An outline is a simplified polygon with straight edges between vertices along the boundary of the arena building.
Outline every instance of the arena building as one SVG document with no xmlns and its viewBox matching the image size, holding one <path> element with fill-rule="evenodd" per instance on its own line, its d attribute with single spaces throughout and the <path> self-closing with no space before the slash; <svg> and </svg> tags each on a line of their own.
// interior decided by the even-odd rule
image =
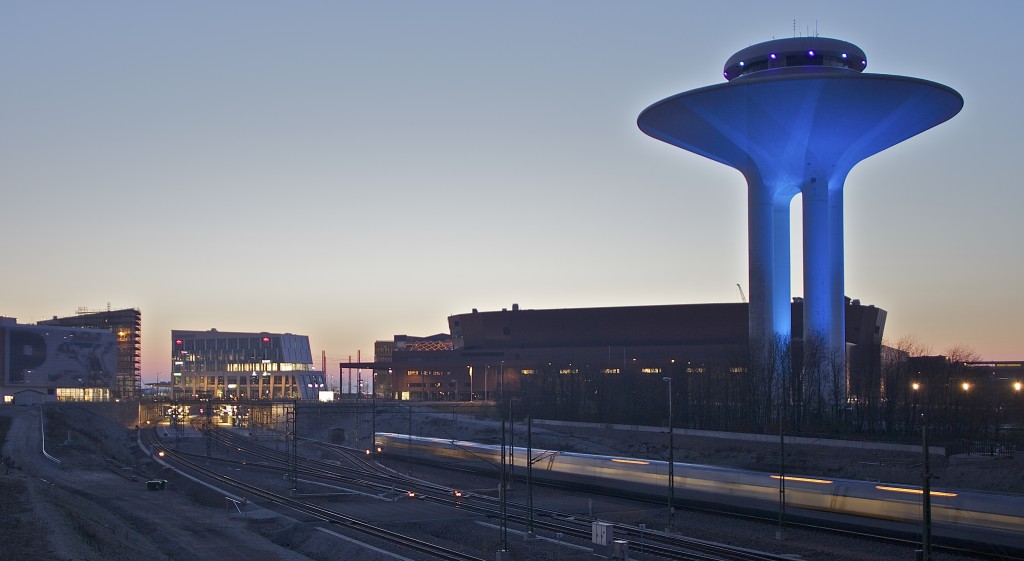
<svg viewBox="0 0 1024 561">
<path fill-rule="evenodd" d="M 317 399 L 320 391 L 326 390 L 324 373 L 314 370 L 308 336 L 285 333 L 257 333 L 223 332 L 212 329 L 208 331 L 173 330 L 171 350 L 172 394 L 175 398 L 207 398 L 236 400 Z"/>
<path fill-rule="evenodd" d="M 378 340 L 376 362 L 342 363 L 341 368 L 372 368 L 379 396 L 402 400 L 451 401 L 491 400 L 507 386 L 517 388 L 532 376 L 551 374 L 614 377 L 627 375 L 658 376 L 672 373 L 697 374 L 716 369 L 735 374 L 745 372 L 748 364 L 748 305 L 744 303 L 701 304 L 538 310 L 521 309 L 515 303 L 510 310 L 452 315 L 448 319 L 450 334 L 419 338 L 398 335 L 393 342 Z M 844 384 L 856 396 L 856 387 L 877 383 L 886 311 L 847 298 L 846 321 L 848 374 Z M 790 304 L 793 325 L 800 327 L 804 302 L 797 298 Z"/>
</svg>

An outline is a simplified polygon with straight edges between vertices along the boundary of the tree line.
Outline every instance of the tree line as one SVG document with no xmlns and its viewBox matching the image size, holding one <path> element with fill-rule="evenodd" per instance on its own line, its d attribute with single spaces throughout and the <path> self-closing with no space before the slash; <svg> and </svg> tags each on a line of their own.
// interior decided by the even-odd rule
<svg viewBox="0 0 1024 561">
<path fill-rule="evenodd" d="M 737 348 L 680 359 L 656 368 L 626 363 L 612 373 L 600 365 L 574 364 L 570 370 L 553 362 L 510 384 L 501 399 L 517 399 L 517 415 L 590 422 L 668 426 L 670 387 L 672 394 L 672 426 L 682 428 L 761 433 L 779 433 L 808 436 L 883 439 L 896 442 L 917 442 L 923 422 L 928 424 L 932 438 L 951 440 L 1019 441 L 1024 420 L 1024 394 L 972 374 L 965 364 L 978 359 L 970 347 L 956 346 L 935 357 L 910 337 L 872 349 L 829 350 L 823 337 L 809 337 L 803 341 L 779 338 L 755 348 Z"/>
</svg>

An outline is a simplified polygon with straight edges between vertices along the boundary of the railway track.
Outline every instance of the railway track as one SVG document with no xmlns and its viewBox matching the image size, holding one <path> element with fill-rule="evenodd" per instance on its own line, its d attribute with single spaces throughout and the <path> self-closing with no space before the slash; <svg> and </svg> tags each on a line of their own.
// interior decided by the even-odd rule
<svg viewBox="0 0 1024 561">
<path fill-rule="evenodd" d="M 458 509 L 501 521 L 501 507 L 499 498 L 475 493 L 458 493 L 453 489 L 399 474 L 367 459 L 364 451 L 315 441 L 306 441 L 339 454 L 338 464 L 311 458 L 294 459 L 291 454 L 258 444 L 232 431 L 216 428 L 209 431 L 210 438 L 237 453 L 259 460 L 258 464 L 245 460 L 211 457 L 212 461 L 244 464 L 254 468 L 285 472 L 293 470 L 299 475 L 321 481 L 361 486 L 378 493 L 406 494 L 420 500 Z M 622 525 L 615 525 L 615 535 L 630 538 L 630 547 L 652 558 L 694 561 L 790 561 L 791 557 L 739 548 L 678 535 L 648 530 Z M 592 520 L 578 518 L 551 510 L 535 509 L 532 518 L 525 504 L 506 502 L 505 525 L 529 528 L 590 542 Z M 272 502 L 333 522 L 339 517 L 345 525 L 358 529 L 352 518 L 302 501 L 261 490 L 261 497 L 269 495 Z M 172 458 L 192 469 L 202 468 L 201 473 L 254 495 L 256 487 L 223 475 L 200 464 L 208 459 L 202 455 L 177 452 Z M 306 505 L 310 510 L 302 510 L 296 505 Z"/>
<path fill-rule="evenodd" d="M 222 474 L 209 468 L 189 454 L 184 454 L 165 448 L 152 432 L 148 443 L 153 449 L 163 451 L 165 461 L 170 460 L 175 464 L 218 484 L 224 485 L 243 492 L 249 497 L 257 498 L 304 514 L 328 523 L 335 524 L 410 550 L 442 560 L 459 561 L 485 561 L 479 557 L 440 546 L 368 523 L 357 518 L 345 515 L 314 504 L 269 491 L 261 487 Z"/>
</svg>

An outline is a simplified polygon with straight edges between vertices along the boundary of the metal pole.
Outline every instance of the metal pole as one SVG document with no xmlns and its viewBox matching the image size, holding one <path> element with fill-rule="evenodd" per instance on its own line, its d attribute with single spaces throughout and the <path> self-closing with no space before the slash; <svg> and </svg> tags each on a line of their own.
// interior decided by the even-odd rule
<svg viewBox="0 0 1024 561">
<path fill-rule="evenodd" d="M 206 457 L 208 460 L 211 456 L 212 432 L 212 399 L 207 399 L 206 405 L 205 416 L 203 424 L 205 445 L 206 449 Z"/>
<path fill-rule="evenodd" d="M 933 476 L 930 472 L 928 439 L 927 434 L 927 426 L 925 420 L 924 413 L 922 413 L 922 444 L 923 460 L 922 511 L 922 561 L 930 561 L 931 555 L 931 512 L 930 489 L 930 480 Z"/>
<path fill-rule="evenodd" d="M 534 517 L 533 498 L 532 475 L 533 456 L 532 449 L 532 415 L 528 415 L 527 420 L 527 474 L 528 496 L 527 500 L 528 506 L 528 520 L 527 537 L 530 538 L 534 536 Z"/>
<path fill-rule="evenodd" d="M 780 400 L 779 427 L 780 461 L 779 486 L 779 504 L 778 527 L 776 534 L 776 539 L 781 540 L 785 539 L 784 527 L 785 511 L 785 463 L 784 440 L 784 425 L 786 406 L 786 397 L 785 374 L 783 371 L 781 379 Z"/>
<path fill-rule="evenodd" d="M 371 424 L 372 428 L 371 437 L 371 448 L 375 455 L 377 447 L 375 438 L 376 432 L 376 371 L 373 371 L 372 378 L 372 394 L 371 405 L 372 409 L 371 418 L 372 419 Z"/>
<path fill-rule="evenodd" d="M 514 486 L 514 422 L 513 399 L 510 399 L 508 403 L 509 429 L 509 435 L 508 450 L 509 462 L 508 471 L 509 475 L 507 483 L 508 487 Z"/>
<path fill-rule="evenodd" d="M 293 491 L 297 490 L 297 402 L 293 401 L 292 408 L 289 415 L 286 416 L 286 422 L 290 416 L 290 431 L 286 431 L 287 435 L 291 437 L 290 458 L 290 470 L 291 488 Z"/>
<path fill-rule="evenodd" d="M 668 409 L 669 417 L 668 421 L 669 429 L 669 454 L 668 477 L 668 502 L 669 512 L 668 531 L 671 531 L 674 523 L 675 501 L 674 494 L 674 432 L 673 415 L 672 398 L 672 379 L 664 376 L 663 381 L 668 382 Z"/>
<path fill-rule="evenodd" d="M 499 485 L 500 509 L 501 521 L 500 519 L 501 549 L 502 552 L 508 552 L 507 531 L 507 504 L 506 481 L 506 422 L 504 409 L 502 407 L 501 438 L 501 455 Z"/>
</svg>

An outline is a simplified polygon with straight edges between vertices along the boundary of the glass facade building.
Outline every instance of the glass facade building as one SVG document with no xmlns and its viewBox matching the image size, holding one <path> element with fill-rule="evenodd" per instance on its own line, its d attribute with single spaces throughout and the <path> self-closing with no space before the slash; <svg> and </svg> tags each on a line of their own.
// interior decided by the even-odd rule
<svg viewBox="0 0 1024 561">
<path fill-rule="evenodd" d="M 221 332 L 216 330 L 202 331 L 172 330 L 171 367 L 174 398 L 208 398 L 237 400 L 316 399 L 325 386 L 324 372 L 314 370 L 308 337 L 294 334 Z"/>
</svg>

